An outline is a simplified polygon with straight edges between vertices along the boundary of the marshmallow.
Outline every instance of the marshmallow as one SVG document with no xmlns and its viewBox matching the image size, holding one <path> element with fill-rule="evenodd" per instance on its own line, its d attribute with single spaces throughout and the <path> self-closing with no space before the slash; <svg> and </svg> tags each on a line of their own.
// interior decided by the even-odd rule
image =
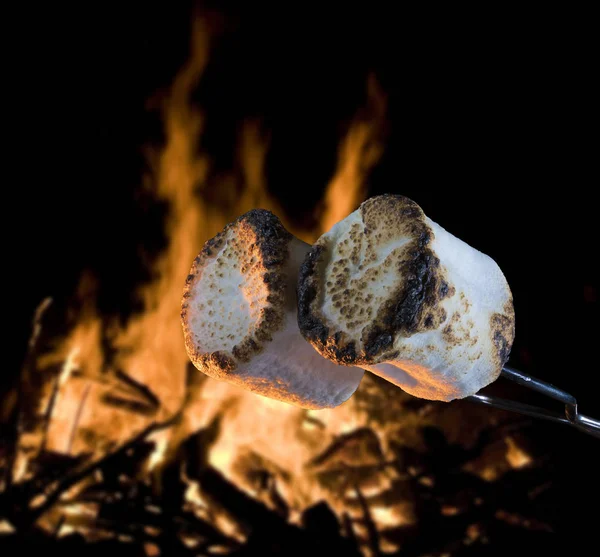
<svg viewBox="0 0 600 557">
<path fill-rule="evenodd" d="M 386 379 L 414 396 L 434 400 L 448 401 L 472 395 L 496 379 L 508 358 L 514 337 L 514 314 L 511 291 L 501 270 L 491 258 L 466 244 L 429 219 L 415 202 L 402 196 L 384 195 L 370 199 L 320 237 L 308 254 L 300 270 L 298 285 L 298 323 L 302 334 L 322 356 L 338 364 L 364 368 Z"/>
<path fill-rule="evenodd" d="M 341 366 L 322 358 L 301 336 L 297 323 L 296 283 L 299 267 L 311 247 L 287 232 L 277 217 L 268 211 L 259 209 L 248 212 L 229 225 L 206 244 L 194 261 L 185 285 L 181 314 L 186 350 L 195 367 L 211 377 L 229 382 L 264 396 L 312 409 L 337 406 L 349 398 L 360 384 L 364 370 Z"/>
</svg>

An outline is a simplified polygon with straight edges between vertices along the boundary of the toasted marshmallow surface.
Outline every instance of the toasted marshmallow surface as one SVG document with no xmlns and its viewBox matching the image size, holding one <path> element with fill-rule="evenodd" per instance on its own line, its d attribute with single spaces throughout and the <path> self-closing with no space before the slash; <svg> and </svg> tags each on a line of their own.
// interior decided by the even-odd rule
<svg viewBox="0 0 600 557">
<path fill-rule="evenodd" d="M 304 337 L 324 356 L 337 363 L 368 369 L 418 397 L 446 401 L 469 396 L 496 379 L 508 357 L 514 336 L 514 314 L 510 289 L 500 269 L 493 260 L 449 233 L 428 218 L 416 203 L 402 196 L 384 195 L 368 199 L 361 207 L 322 236 L 312 248 L 301 268 L 298 285 L 299 326 Z"/>
<path fill-rule="evenodd" d="M 307 408 L 331 407 L 341 404 L 357 389 L 364 372 L 339 366 L 319 356 L 301 336 L 297 323 L 295 286 L 299 266 L 310 247 L 288 233 L 277 217 L 267 210 L 253 210 L 240 217 L 207 243 L 194 261 L 185 286 L 182 304 L 182 320 L 186 349 L 191 360 L 198 369 L 212 377 L 230 382 L 260 394 Z"/>
</svg>

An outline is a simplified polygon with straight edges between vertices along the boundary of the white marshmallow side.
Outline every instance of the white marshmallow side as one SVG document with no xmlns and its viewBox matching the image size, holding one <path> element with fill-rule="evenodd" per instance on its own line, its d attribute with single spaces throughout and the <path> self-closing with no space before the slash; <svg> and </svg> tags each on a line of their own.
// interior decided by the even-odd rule
<svg viewBox="0 0 600 557">
<path fill-rule="evenodd" d="M 261 395 L 310 409 L 334 407 L 348 399 L 358 387 L 364 374 L 362 369 L 341 366 L 320 357 L 302 337 L 297 322 L 296 282 L 299 268 L 310 246 L 287 233 L 273 215 L 254 211 L 254 221 L 241 217 L 232 225 L 198 257 L 189 276 L 184 296 L 182 318 L 187 351 L 191 360 L 199 370 L 214 378 L 226 381 Z M 258 234 L 268 234 L 269 238 L 277 238 L 279 254 L 277 267 L 264 267 L 264 257 L 272 257 L 273 249 L 257 249 L 261 239 Z M 255 221 L 262 224 L 255 229 L 247 224 Z"/>
<path fill-rule="evenodd" d="M 435 235 L 430 247 L 442 263 L 445 280 L 455 288 L 455 294 L 439 302 L 447 314 L 447 318 L 441 326 L 435 329 L 418 333 L 406 338 L 397 336 L 394 345 L 400 356 L 397 360 L 371 365 L 365 365 L 364 368 L 400 387 L 411 395 L 432 400 L 449 401 L 466 397 L 474 394 L 498 378 L 499 370 L 491 323 L 493 314 L 504 311 L 506 305 L 512 305 L 512 297 L 504 275 L 494 260 L 448 232 L 436 223 L 425 218 Z"/>
<path fill-rule="evenodd" d="M 346 401 L 358 389 L 365 370 L 337 365 L 320 356 L 302 337 L 298 329 L 296 311 L 286 314 L 284 329 L 272 335 L 273 340 L 265 346 L 264 350 L 253 358 L 248 364 L 242 364 L 230 378 L 230 382 L 267 397 L 290 403 L 304 408 L 315 409 L 336 407 Z"/>
<path fill-rule="evenodd" d="M 401 196 L 386 195 L 371 198 L 319 239 L 303 263 L 299 278 L 299 324 L 303 335 L 321 355 L 336 363 L 366 369 L 388 380 L 414 396 L 435 400 L 447 401 L 472 395 L 496 379 L 509 354 L 514 336 L 514 314 L 510 289 L 498 265 L 488 256 L 473 248 L 429 219 L 414 202 Z"/>
</svg>

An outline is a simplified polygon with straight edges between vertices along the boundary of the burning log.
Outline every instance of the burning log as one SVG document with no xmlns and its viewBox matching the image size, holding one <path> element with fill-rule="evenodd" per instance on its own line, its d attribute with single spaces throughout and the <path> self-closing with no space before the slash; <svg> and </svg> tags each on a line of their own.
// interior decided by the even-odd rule
<svg viewBox="0 0 600 557">
<path fill-rule="evenodd" d="M 284 518 L 280 517 L 231 484 L 217 471 L 208 467 L 197 475 L 197 479 L 201 487 L 202 495 L 210 501 L 212 506 L 220 509 L 227 514 L 248 533 L 264 525 L 271 525 L 274 530 L 286 530 L 288 525 Z"/>
<path fill-rule="evenodd" d="M 352 526 L 349 522 L 345 524 L 345 536 L 341 536 L 341 526 L 336 516 L 325 502 L 321 502 L 305 510 L 302 516 L 301 523 L 306 532 L 308 537 L 318 540 L 316 549 L 324 554 L 335 554 L 352 556 L 356 556 L 360 555 L 360 543 L 354 536 L 354 532 Z"/>
<path fill-rule="evenodd" d="M 125 385 L 130 388 L 126 389 L 144 399 L 148 407 L 152 408 L 156 412 L 160 406 L 160 401 L 156 394 L 151 390 L 149 386 L 141 383 L 130 376 L 121 370 L 116 370 L 115 375 L 116 379 L 121 381 L 123 385 Z"/>
<path fill-rule="evenodd" d="M 305 510 L 298 526 L 289 524 L 286 514 L 277 509 L 272 510 L 238 488 L 209 465 L 208 452 L 222 425 L 214 425 L 188 439 L 174 457 L 174 461 L 161 470 L 163 489 L 158 494 L 144 476 L 144 462 L 151 455 L 151 446 L 143 436 L 98 465 L 103 475 L 67 500 L 58 497 L 52 502 L 45 498 L 39 508 L 46 517 L 52 508 L 54 519 L 52 536 L 61 533 L 56 542 L 80 546 L 107 534 L 117 543 L 137 548 L 149 543 L 163 553 L 188 555 L 221 547 L 223 551 L 241 555 L 259 550 L 266 554 L 291 554 L 303 553 L 359 555 L 358 547 L 374 555 L 383 548 L 400 547 L 403 555 L 416 555 L 439 550 L 457 552 L 466 531 L 475 533 L 474 524 L 479 524 L 477 533 L 468 539 L 470 548 L 480 547 L 483 539 L 494 540 L 499 536 L 507 536 L 506 529 L 534 529 L 533 534 L 523 534 L 523 539 L 543 544 L 548 532 L 534 520 L 527 522 L 526 506 L 534 504 L 528 493 L 532 484 L 547 483 L 549 478 L 534 468 L 524 477 L 527 468 L 515 469 L 493 482 L 482 480 L 473 472 L 461 471 L 464 465 L 491 448 L 489 435 L 481 435 L 481 442 L 468 451 L 448 442 L 441 433 L 428 429 L 423 430 L 424 445 L 412 458 L 411 464 L 418 472 L 413 475 L 402 473 L 402 452 L 392 464 L 400 475 L 389 487 L 366 495 L 359 486 L 353 499 L 345 499 L 344 506 L 355 514 L 354 521 L 344 518 L 344 537 L 336 519 L 324 503 Z M 334 440 L 331 446 L 312 459 L 320 468 L 332 466 L 338 476 L 352 477 L 353 469 L 363 469 L 366 478 L 373 474 L 350 449 L 376 456 L 373 466 L 381 456 L 381 448 L 370 431 L 363 429 Z M 197 482 L 204 510 L 199 515 L 183 496 L 188 485 L 180 471 Z M 387 516 L 399 501 L 409 501 L 415 518 L 407 523 L 388 515 L 397 526 L 386 524 Z M 97 517 L 61 515 L 61 510 L 77 504 L 99 504 Z M 9 521 L 22 533 L 32 521 L 16 518 L 11 506 L 10 510 Z M 64 475 L 77 483 L 77 479 L 69 469 L 82 466 L 74 461 L 68 464 L 66 460 L 58 476 Z M 434 539 L 422 536 L 423 528 L 441 533 Z M 73 529 L 85 533 L 81 538 L 66 534 Z M 498 431 L 494 443 L 504 444 L 503 433 Z M 267 490 L 273 477 L 267 474 L 264 479 Z M 451 467 L 437 466 L 436 462 L 454 463 Z M 231 533 L 244 532 L 243 542 Z M 95 477 L 89 468 L 84 479 Z M 425 476 L 432 478 L 432 482 L 420 483 Z M 254 461 L 258 469 L 266 464 Z M 31 516 L 31 509 L 22 513 Z M 221 523 L 226 530 L 214 525 Z M 31 501 L 31 492 L 25 499 Z"/>
<path fill-rule="evenodd" d="M 31 418 L 27 419 L 25 413 L 29 407 L 24 399 L 24 390 L 29 391 L 29 386 L 33 383 L 32 379 L 35 375 L 33 371 L 35 366 L 36 349 L 42 332 L 42 321 L 45 313 L 52 303 L 51 298 L 45 298 L 36 309 L 32 322 L 32 330 L 29 340 L 26 355 L 21 374 L 17 381 L 16 400 L 11 420 L 9 420 L 7 430 L 9 434 L 1 438 L 5 440 L 8 457 L 6 464 L 4 478 L 5 489 L 9 488 L 14 480 L 15 472 L 17 476 L 21 475 L 21 471 L 26 465 L 28 454 L 19 454 L 18 444 L 28 428 Z M 25 448 L 24 452 L 28 452 L 31 448 Z M 19 456 L 21 456 L 21 462 L 18 464 Z"/>
<path fill-rule="evenodd" d="M 441 431 L 414 427 L 421 406 L 407 408 L 402 395 L 391 399 L 383 381 L 370 376 L 350 412 L 364 412 L 370 425 L 355 418 L 349 431 L 332 435 L 328 414 L 319 414 L 319 427 L 298 437 L 312 443 L 304 473 L 314 475 L 327 502 L 303 508 L 298 524 L 289 524 L 298 514 L 288 495 L 296 478 L 281 461 L 272 461 L 253 445 L 237 452 L 232 469 L 255 489 L 249 494 L 211 466 L 211 450 L 232 427 L 225 413 L 216 413 L 204 427 L 186 439 L 150 476 L 146 464 L 153 454 L 152 427 L 96 462 L 87 462 L 85 453 L 77 458 L 43 449 L 32 461 L 31 472 L 35 477 L 15 485 L 0 495 L 0 513 L 15 529 L 11 537 L 28 535 L 80 548 L 109 536 L 116 546 L 151 547 L 164 553 L 187 555 L 222 551 L 240 555 L 257 550 L 267 554 L 302 552 L 350 555 L 398 547 L 410 554 L 432 547 L 418 540 L 422 526 L 437 528 L 448 540 L 461 538 L 470 524 L 479 523 L 480 531 L 468 547 L 477 547 L 480 539 L 506 534 L 502 528 L 527 528 L 528 513 L 522 510 L 535 504 L 528 493 L 539 485 L 531 475 L 519 483 L 510 475 L 506 480 L 516 486 L 513 493 L 497 480 L 489 482 L 476 475 L 487 464 L 483 461 L 470 471 L 459 472 L 495 446 L 491 459 L 502 458 L 509 473 L 518 437 L 515 430 L 510 431 L 512 445 L 505 440 L 507 428 L 495 428 L 492 436 L 484 430 L 470 448 L 449 442 Z M 194 502 L 186 497 L 190 481 L 197 482 L 199 500 Z M 77 505 L 97 507 L 97 516 L 77 514 Z M 301 430 L 307 418 L 299 414 L 292 423 Z M 72 371 L 69 381 L 83 381 L 78 369 Z M 200 392 L 211 383 L 209 379 L 194 386 Z M 412 439 L 418 433 L 422 440 L 418 451 Z M 344 521 L 343 535 L 334 513 Z M 121 392 L 134 392 L 138 388 L 126 386 Z M 152 402 L 143 394 L 138 397 L 150 406 Z M 537 477 L 547 484 L 550 478 L 537 473 Z M 314 445 L 313 436 L 318 432 L 321 442 Z M 529 467 L 520 467 L 513 472 L 523 474 Z M 542 527 L 534 536 L 549 535 Z M 406 501 L 407 511 L 395 511 Z M 435 406 L 427 419 L 435 420 Z"/>
<path fill-rule="evenodd" d="M 379 438 L 370 428 L 358 428 L 352 432 L 341 436 L 336 440 L 321 454 L 314 458 L 310 465 L 316 467 L 344 464 L 349 466 L 356 465 L 378 465 L 382 463 L 384 457 Z"/>
<path fill-rule="evenodd" d="M 8 512 L 13 514 L 12 519 L 22 528 L 29 528 L 45 512 L 53 506 L 66 491 L 97 470 L 110 465 L 113 461 L 118 459 L 141 441 L 154 432 L 172 425 L 174 420 L 160 424 L 153 423 L 149 426 L 136 437 L 113 452 L 90 464 L 83 460 L 82 466 L 75 466 L 66 473 L 62 475 L 55 481 L 45 481 L 41 490 L 32 494 L 31 489 L 17 490 L 21 493 L 25 492 L 25 500 L 19 505 L 11 505 Z M 13 492 L 5 492 L 1 498 L 12 499 Z"/>
</svg>

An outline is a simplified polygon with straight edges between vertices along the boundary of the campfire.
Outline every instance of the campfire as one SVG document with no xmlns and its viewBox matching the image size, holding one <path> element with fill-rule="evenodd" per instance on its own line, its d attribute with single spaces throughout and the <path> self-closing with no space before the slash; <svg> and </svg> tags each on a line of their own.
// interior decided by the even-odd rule
<svg viewBox="0 0 600 557">
<path fill-rule="evenodd" d="M 354 395 L 338 408 L 307 410 L 257 395 L 199 373 L 187 358 L 180 323 L 181 294 L 189 266 L 204 242 L 241 214 L 258 207 L 273 211 L 293 235 L 310 244 L 360 205 L 369 194 L 369 178 L 382 164 L 388 135 L 389 99 L 375 72 L 365 78 L 363 102 L 337 138 L 334 167 L 307 218 L 300 218 L 270 187 L 267 170 L 269 153 L 277 146 L 265 123 L 253 117 L 239 120 L 230 170 L 215 170 L 214 153 L 202 141 L 212 115 L 196 95 L 211 75 L 211 58 L 221 39 L 213 16 L 199 13 L 192 20 L 188 56 L 168 85 L 147 99 L 147 109 L 159 115 L 163 140 L 143 146 L 146 165 L 137 187 L 145 205 L 163 208 L 164 243 L 139 260 L 146 275 L 131 293 L 126 317 L 102 310 L 103 282 L 93 271 L 82 267 L 79 282 L 68 300 L 52 295 L 36 300 L 24 362 L 13 385 L 5 390 L 0 423 L 0 545 L 12 550 L 40 545 L 63 554 L 112 551 L 129 555 L 491 555 L 525 543 L 547 550 L 574 524 L 559 510 L 568 499 L 565 475 L 570 471 L 548 440 L 555 435 L 581 442 L 582 433 L 563 431 L 559 425 L 540 426 L 532 419 L 460 401 L 445 403 L 414 398 L 374 374 L 366 374 Z M 527 369 L 529 355 L 523 343 L 511 358 Z"/>
</svg>

